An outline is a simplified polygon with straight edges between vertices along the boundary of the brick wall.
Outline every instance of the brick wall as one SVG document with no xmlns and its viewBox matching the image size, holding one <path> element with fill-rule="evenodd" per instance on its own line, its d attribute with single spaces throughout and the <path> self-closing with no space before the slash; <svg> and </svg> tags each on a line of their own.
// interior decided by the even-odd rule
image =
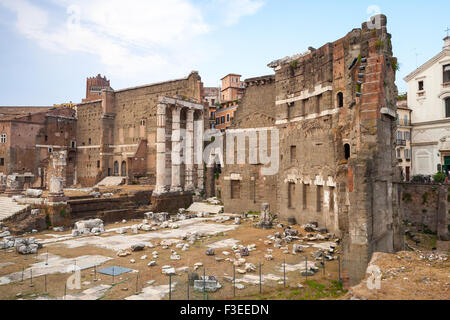
<svg viewBox="0 0 450 320">
<path fill-rule="evenodd" d="M 118 175 L 122 174 L 121 170 L 122 162 L 126 163 L 127 176 L 132 180 L 136 178 L 137 182 L 144 174 L 149 182 L 155 180 L 156 157 L 156 107 L 160 96 L 178 96 L 188 99 L 200 100 L 202 88 L 201 79 L 197 72 L 193 72 L 187 78 L 150 85 L 114 91 L 103 91 L 102 100 L 77 105 L 78 115 L 78 130 L 79 140 L 86 145 L 79 144 L 78 150 L 80 154 L 77 159 L 78 179 L 82 185 L 91 186 L 110 174 L 114 175 L 114 165 L 118 163 Z M 147 141 L 146 155 L 136 154 L 142 141 Z M 90 137 L 91 145 L 87 142 Z M 134 158 L 131 162 L 127 159 Z"/>
</svg>

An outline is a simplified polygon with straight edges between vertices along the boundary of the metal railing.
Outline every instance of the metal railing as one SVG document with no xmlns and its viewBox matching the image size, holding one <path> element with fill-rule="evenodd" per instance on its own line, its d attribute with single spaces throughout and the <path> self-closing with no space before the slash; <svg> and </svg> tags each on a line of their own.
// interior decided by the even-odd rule
<svg viewBox="0 0 450 320">
<path fill-rule="evenodd" d="M 397 121 L 397 125 L 400 126 L 411 126 L 411 121 L 409 120 L 402 119 L 398 119 Z"/>
</svg>

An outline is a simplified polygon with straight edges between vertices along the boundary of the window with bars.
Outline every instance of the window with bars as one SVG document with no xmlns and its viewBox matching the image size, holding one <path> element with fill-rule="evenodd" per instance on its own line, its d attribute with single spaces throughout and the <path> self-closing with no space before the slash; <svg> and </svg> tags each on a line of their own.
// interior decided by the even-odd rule
<svg viewBox="0 0 450 320">
<path fill-rule="evenodd" d="M 5 144 L 7 141 L 7 135 L 5 134 L 1 134 L 0 139 L 0 143 Z"/>
<path fill-rule="evenodd" d="M 446 83 L 450 82 L 450 64 L 443 66 L 443 82 Z"/>
<path fill-rule="evenodd" d="M 424 81 L 419 81 L 418 84 L 418 89 L 419 91 L 423 91 L 424 89 Z"/>
<path fill-rule="evenodd" d="M 409 149 L 405 149 L 405 157 L 407 160 L 411 159 L 411 150 Z"/>
<path fill-rule="evenodd" d="M 231 183 L 231 199 L 240 199 L 240 181 L 238 180 L 232 180 Z"/>
<path fill-rule="evenodd" d="M 445 101 L 446 114 L 446 118 L 450 118 L 450 98 L 447 98 Z"/>
</svg>

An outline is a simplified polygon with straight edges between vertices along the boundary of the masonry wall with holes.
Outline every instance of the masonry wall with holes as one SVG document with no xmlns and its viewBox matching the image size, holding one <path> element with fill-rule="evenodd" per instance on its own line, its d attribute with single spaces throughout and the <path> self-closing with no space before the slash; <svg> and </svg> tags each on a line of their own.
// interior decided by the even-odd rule
<svg viewBox="0 0 450 320">
<path fill-rule="evenodd" d="M 77 105 L 78 123 L 78 137 L 79 135 L 77 166 L 78 181 L 85 186 L 91 186 L 108 176 L 122 176 L 127 178 L 129 183 L 155 184 L 156 150 L 156 108 L 160 96 L 179 97 L 199 101 L 202 88 L 201 79 L 197 72 L 193 72 L 187 78 L 120 90 L 104 90 L 99 100 L 84 103 Z"/>
<path fill-rule="evenodd" d="M 274 93 L 270 101 L 262 103 L 252 87 L 247 86 L 242 105 L 235 117 L 233 128 L 272 126 L 280 131 L 279 171 L 274 177 L 262 177 L 260 164 L 225 167 L 221 182 L 221 192 L 226 212 L 257 209 L 261 202 L 270 202 L 272 211 L 285 221 L 291 218 L 302 224 L 313 221 L 342 237 L 344 246 L 344 265 L 353 284 L 359 282 L 374 251 L 393 252 L 404 248 L 398 207 L 397 186 L 392 183 L 400 178 L 395 155 L 396 108 L 395 59 L 392 55 L 391 36 L 386 29 L 387 17 L 380 15 L 380 29 L 370 29 L 365 22 L 360 29 L 354 29 L 344 37 L 317 49 L 311 48 L 306 53 L 278 60 L 268 65 L 274 69 L 273 82 L 270 86 Z M 252 190 L 264 189 L 263 184 L 271 180 L 266 193 L 260 193 L 257 204 L 252 197 Z M 241 200 L 236 201 L 236 193 L 240 193 Z M 265 118 L 262 123 L 257 118 Z"/>
</svg>

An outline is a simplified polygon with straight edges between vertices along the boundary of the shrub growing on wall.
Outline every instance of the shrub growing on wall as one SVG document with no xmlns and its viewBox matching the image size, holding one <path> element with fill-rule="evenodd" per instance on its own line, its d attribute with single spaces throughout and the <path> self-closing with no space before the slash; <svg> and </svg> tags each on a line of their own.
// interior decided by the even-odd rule
<svg viewBox="0 0 450 320">
<path fill-rule="evenodd" d="M 438 173 L 434 175 L 433 174 L 433 178 L 434 182 L 441 183 L 445 182 L 446 176 L 444 173 L 440 172 Z"/>
</svg>

